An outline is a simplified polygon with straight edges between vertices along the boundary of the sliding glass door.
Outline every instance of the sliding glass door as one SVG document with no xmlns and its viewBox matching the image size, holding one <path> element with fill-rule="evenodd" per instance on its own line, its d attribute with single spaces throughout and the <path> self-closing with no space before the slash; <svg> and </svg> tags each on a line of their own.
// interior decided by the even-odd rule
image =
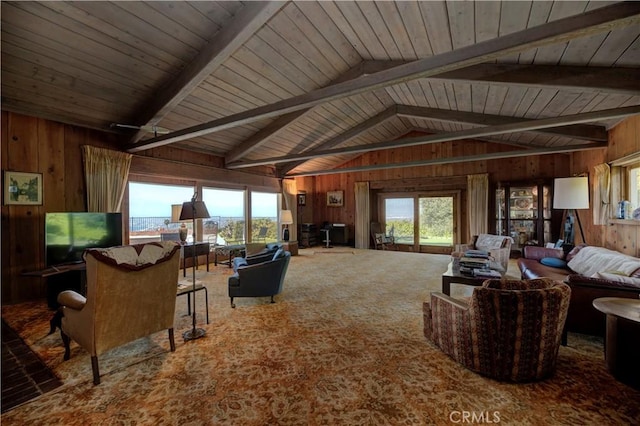
<svg viewBox="0 0 640 426">
<path fill-rule="evenodd" d="M 453 246 L 455 229 L 454 226 L 454 196 L 427 196 L 419 198 L 419 245 Z"/>
<path fill-rule="evenodd" d="M 397 244 L 411 246 L 410 251 L 432 251 L 434 247 L 436 252 L 442 252 L 453 246 L 458 241 L 457 234 L 459 193 L 457 192 L 427 194 L 421 193 L 381 194 L 380 212 L 379 217 L 383 218 L 385 230 L 388 235 L 393 235 Z"/>
</svg>

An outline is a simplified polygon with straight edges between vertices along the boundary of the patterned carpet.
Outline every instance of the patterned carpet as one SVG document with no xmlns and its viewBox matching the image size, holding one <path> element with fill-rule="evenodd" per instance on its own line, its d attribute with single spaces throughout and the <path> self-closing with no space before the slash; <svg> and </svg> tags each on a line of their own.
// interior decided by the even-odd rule
<svg viewBox="0 0 640 426">
<path fill-rule="evenodd" d="M 226 266 L 212 267 L 210 274 L 201 269 L 197 275 L 209 288 L 210 325 L 204 323 L 204 297 L 198 292 L 199 325 L 207 330 L 206 338 L 184 343 L 180 334 L 191 327 L 184 296 L 176 300 L 176 352 L 171 353 L 165 331 L 108 352 L 100 357 L 101 385 L 92 385 L 90 359 L 86 352 L 73 344 L 70 361 L 62 362 L 63 348 L 59 333 L 47 336 L 50 314 L 43 301 L 2 307 L 2 316 L 62 380 L 65 385 L 1 415 L 2 425 L 170 424 L 175 425 L 414 425 L 462 423 L 463 415 L 475 416 L 475 422 L 527 425 L 599 424 L 608 425 L 640 424 L 640 393 L 615 380 L 606 370 L 601 339 L 569 334 L 569 346 L 560 348 L 557 375 L 543 382 L 516 385 L 496 382 L 462 368 L 423 338 L 421 305 L 431 291 L 440 290 L 440 277 L 448 262 L 448 256 L 357 250 L 326 256 L 312 250 L 301 250 L 301 255 L 292 258 L 283 292 L 272 305 L 268 299 L 237 298 L 237 309 L 231 309 L 225 286 L 230 272 Z M 454 286 L 453 295 L 466 295 L 462 286 Z M 508 270 L 515 276 L 517 269 L 513 263 Z"/>
</svg>

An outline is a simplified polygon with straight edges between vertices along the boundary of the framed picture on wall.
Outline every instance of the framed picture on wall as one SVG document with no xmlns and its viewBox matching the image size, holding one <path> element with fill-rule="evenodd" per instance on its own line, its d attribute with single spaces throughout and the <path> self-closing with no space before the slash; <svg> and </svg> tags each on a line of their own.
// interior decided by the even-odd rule
<svg viewBox="0 0 640 426">
<path fill-rule="evenodd" d="M 43 201 L 43 175 L 40 173 L 32 173 L 9 171 L 5 171 L 4 176 L 4 205 L 42 205 Z"/>
<path fill-rule="evenodd" d="M 306 206 L 306 194 L 302 193 L 301 194 L 297 194 L 297 205 L 302 206 Z"/>
<path fill-rule="evenodd" d="M 343 206 L 343 197 L 344 191 L 340 190 L 338 191 L 328 191 L 327 194 L 327 206 L 334 207 L 339 207 Z"/>
</svg>

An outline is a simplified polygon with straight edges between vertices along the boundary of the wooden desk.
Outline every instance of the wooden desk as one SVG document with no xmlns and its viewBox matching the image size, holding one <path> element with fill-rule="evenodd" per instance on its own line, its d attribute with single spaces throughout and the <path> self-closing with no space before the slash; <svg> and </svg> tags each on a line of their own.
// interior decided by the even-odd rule
<svg viewBox="0 0 640 426">
<path fill-rule="evenodd" d="M 194 243 L 190 243 L 181 245 L 181 253 L 183 273 L 183 277 L 186 277 L 186 269 L 185 260 L 188 258 L 193 258 L 195 250 L 195 254 L 196 270 L 198 267 L 198 256 L 202 255 L 206 255 L 206 261 L 207 272 L 209 272 L 209 263 L 210 243 L 206 242 L 198 242 Z"/>
</svg>

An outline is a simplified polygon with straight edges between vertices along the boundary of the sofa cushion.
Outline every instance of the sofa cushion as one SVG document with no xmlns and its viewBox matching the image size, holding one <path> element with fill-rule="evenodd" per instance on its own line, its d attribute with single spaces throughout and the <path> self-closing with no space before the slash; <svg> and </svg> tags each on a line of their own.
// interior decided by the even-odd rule
<svg viewBox="0 0 640 426">
<path fill-rule="evenodd" d="M 593 275 L 593 278 L 603 279 L 619 283 L 629 284 L 640 288 L 640 278 L 631 277 L 623 275 L 612 273 L 602 272 L 598 272 Z"/>
<path fill-rule="evenodd" d="M 568 266 L 577 273 L 590 277 L 599 272 L 621 271 L 624 275 L 630 276 L 640 268 L 640 259 L 611 250 L 600 247 L 594 247 L 588 246 L 583 248 L 569 261 Z"/>
<path fill-rule="evenodd" d="M 545 257 L 540 260 L 540 263 L 546 266 L 548 266 L 558 268 L 563 268 L 567 266 L 567 262 L 562 259 L 557 258 L 553 257 Z"/>
</svg>

